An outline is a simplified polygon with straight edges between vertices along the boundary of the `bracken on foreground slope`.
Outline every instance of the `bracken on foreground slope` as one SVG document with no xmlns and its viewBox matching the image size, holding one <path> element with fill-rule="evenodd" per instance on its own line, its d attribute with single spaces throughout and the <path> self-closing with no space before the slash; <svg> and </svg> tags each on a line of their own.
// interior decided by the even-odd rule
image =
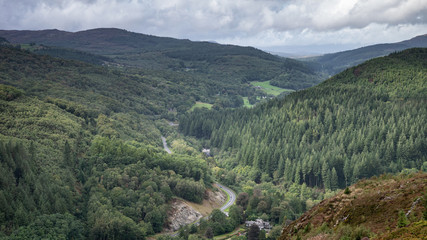
<svg viewBox="0 0 427 240">
<path fill-rule="evenodd" d="M 361 239 L 364 237 L 368 237 L 372 239 L 424 239 L 427 235 L 427 222 L 423 215 L 426 211 L 426 201 L 427 173 L 419 173 L 392 175 L 384 175 L 359 182 L 342 191 L 334 197 L 325 200 L 301 216 L 300 218 L 284 228 L 280 240 L 291 239 Z"/>
</svg>

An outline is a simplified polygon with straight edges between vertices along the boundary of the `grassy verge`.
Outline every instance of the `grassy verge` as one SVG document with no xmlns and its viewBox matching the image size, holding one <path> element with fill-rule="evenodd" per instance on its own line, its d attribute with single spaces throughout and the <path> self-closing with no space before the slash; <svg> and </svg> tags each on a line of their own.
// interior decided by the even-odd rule
<svg viewBox="0 0 427 240">
<path fill-rule="evenodd" d="M 219 189 L 227 195 L 226 203 L 230 200 L 230 196 L 224 189 L 220 188 Z M 229 212 L 229 208 L 232 206 L 229 207 L 225 209 L 224 208 L 224 212 Z"/>
<path fill-rule="evenodd" d="M 229 233 L 227 233 L 220 235 L 214 237 L 214 240 L 220 240 L 227 239 L 232 238 L 230 237 L 240 234 L 238 233 L 242 233 L 246 231 L 244 227 L 243 229 L 243 225 L 240 225 L 237 229 Z"/>
<path fill-rule="evenodd" d="M 284 92 L 293 92 L 294 90 L 289 89 L 285 89 L 270 85 L 270 81 L 258 82 L 260 81 L 254 81 L 250 83 L 256 87 L 258 87 L 267 94 L 277 96 Z"/>
</svg>

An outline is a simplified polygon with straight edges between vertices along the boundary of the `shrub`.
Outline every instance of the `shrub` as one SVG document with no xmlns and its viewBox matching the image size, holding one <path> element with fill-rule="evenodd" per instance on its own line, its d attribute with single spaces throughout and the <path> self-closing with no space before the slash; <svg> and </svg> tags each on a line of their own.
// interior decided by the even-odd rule
<svg viewBox="0 0 427 240">
<path fill-rule="evenodd" d="M 406 215 L 405 214 L 401 209 L 399 212 L 399 214 L 397 226 L 399 228 L 407 226 L 409 223 L 409 222 Z"/>
<path fill-rule="evenodd" d="M 347 195 L 351 193 L 351 192 L 347 186 L 344 191 L 344 194 L 348 194 Z"/>
</svg>

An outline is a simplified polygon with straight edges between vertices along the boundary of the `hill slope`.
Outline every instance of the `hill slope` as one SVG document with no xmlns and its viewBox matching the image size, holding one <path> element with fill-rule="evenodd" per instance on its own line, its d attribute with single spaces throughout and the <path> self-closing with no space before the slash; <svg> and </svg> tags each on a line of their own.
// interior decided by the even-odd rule
<svg viewBox="0 0 427 240">
<path fill-rule="evenodd" d="M 84 63 L 37 55 L 5 45 L 0 48 L 0 238 L 11 239 L 64 238 L 77 239 L 143 239 L 147 236 L 162 231 L 171 199 L 174 196 L 201 203 L 205 189 L 212 183 L 210 170 L 205 160 L 199 155 L 166 154 L 161 148 L 160 129 L 166 134 L 172 128 L 166 121 L 158 119 L 168 114 L 170 108 L 180 107 L 182 103 L 188 101 L 191 93 L 180 92 L 183 88 L 158 77 L 134 75 Z"/>
<path fill-rule="evenodd" d="M 329 54 L 315 58 L 315 62 L 318 63 L 321 68 L 326 71 L 331 75 L 338 73 L 348 68 L 362 63 L 370 59 L 378 57 L 387 55 L 394 52 L 416 47 L 423 48 L 427 48 L 427 34 L 421 35 L 408 40 L 396 43 L 384 44 L 378 44 L 360 48 L 341 52 Z"/>
<path fill-rule="evenodd" d="M 297 220 L 285 227 L 279 240 L 294 239 L 298 236 L 302 239 L 360 239 L 364 237 L 373 237 L 370 239 L 421 239 L 427 235 L 427 219 L 423 219 L 423 215 L 427 210 L 427 173 L 417 173 L 408 175 L 402 174 L 397 176 L 385 175 L 367 180 L 363 180 L 349 187 L 347 194 L 342 191 L 334 197 L 325 200 L 305 213 Z M 404 218 L 399 219 L 399 212 L 401 211 L 408 216 L 409 220 L 405 225 L 403 222 Z"/>
<path fill-rule="evenodd" d="M 277 181 L 284 181 L 316 187 L 336 189 L 344 187 L 360 179 L 387 172 L 399 172 L 406 167 L 419 169 L 427 167 L 427 130 L 426 126 L 427 112 L 426 106 L 427 96 L 427 49 L 410 49 L 390 56 L 374 59 L 356 67 L 351 68 L 310 89 L 293 93 L 281 99 L 276 99 L 249 110 L 243 109 L 236 111 L 198 111 L 183 117 L 180 122 L 180 129 L 183 133 L 210 140 L 210 148 L 216 148 L 216 153 L 230 154 L 224 161 L 224 166 L 233 168 L 235 174 L 248 166 L 260 173 L 250 176 L 252 180 L 259 182 L 261 173 Z"/>
<path fill-rule="evenodd" d="M 213 83 L 219 85 L 223 82 L 239 85 L 252 81 L 265 81 L 274 79 L 281 83 L 280 87 L 296 89 L 305 88 L 321 81 L 320 77 L 316 76 L 314 72 L 303 63 L 294 60 L 281 58 L 251 47 L 242 47 L 230 45 L 223 45 L 207 42 L 195 42 L 170 38 L 151 36 L 118 29 L 95 29 L 73 33 L 56 30 L 30 31 L 0 31 L 0 36 L 5 38 L 12 43 L 26 44 L 33 43 L 79 50 L 108 57 L 118 63 L 131 67 L 159 70 L 169 70 L 187 72 L 205 79 L 209 79 Z"/>
</svg>

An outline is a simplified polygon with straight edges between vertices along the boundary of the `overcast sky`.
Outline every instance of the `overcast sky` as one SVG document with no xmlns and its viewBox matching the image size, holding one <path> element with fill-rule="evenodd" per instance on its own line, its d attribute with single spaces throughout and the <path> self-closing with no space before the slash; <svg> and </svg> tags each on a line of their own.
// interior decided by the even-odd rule
<svg viewBox="0 0 427 240">
<path fill-rule="evenodd" d="M 0 29 L 8 30 L 12 29 L 25 30 L 57 29 L 69 31 L 77 31 L 102 27 L 115 27 L 141 33 L 194 40 L 205 40 L 282 51 L 292 51 L 292 49 L 304 49 L 303 46 L 321 46 L 326 51 L 340 50 L 378 43 L 401 41 L 427 33 L 427 0 L 0 0 Z"/>
</svg>

